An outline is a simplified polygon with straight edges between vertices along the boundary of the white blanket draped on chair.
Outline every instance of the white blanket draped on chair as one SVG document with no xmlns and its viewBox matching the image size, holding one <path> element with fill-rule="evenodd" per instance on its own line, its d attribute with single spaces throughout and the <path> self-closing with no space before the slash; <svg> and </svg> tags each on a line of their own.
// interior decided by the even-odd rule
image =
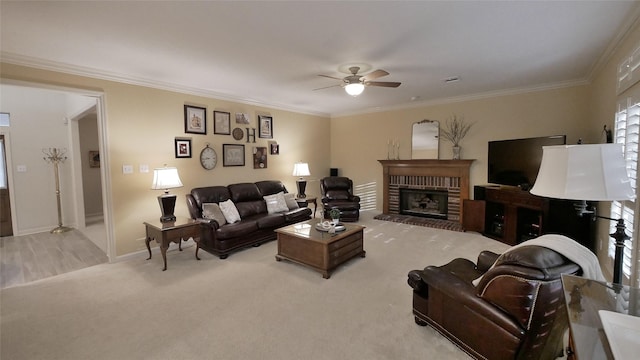
<svg viewBox="0 0 640 360">
<path fill-rule="evenodd" d="M 504 252 L 506 253 L 522 246 L 541 246 L 555 251 L 561 254 L 581 267 L 583 273 L 582 277 L 602 281 L 606 281 L 602 272 L 597 256 L 587 248 L 580 244 L 574 240 L 562 235 L 552 234 L 547 234 L 536 238 L 523 242 L 512 247 Z M 482 277 L 481 277 L 472 282 L 476 287 Z"/>
</svg>

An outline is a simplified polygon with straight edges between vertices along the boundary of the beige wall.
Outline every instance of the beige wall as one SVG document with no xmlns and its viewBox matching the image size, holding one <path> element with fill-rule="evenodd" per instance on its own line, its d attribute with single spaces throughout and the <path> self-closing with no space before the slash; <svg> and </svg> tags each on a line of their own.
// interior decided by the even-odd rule
<svg viewBox="0 0 640 360">
<path fill-rule="evenodd" d="M 356 184 L 376 182 L 377 208 L 382 209 L 382 168 L 378 160 L 387 158 L 387 141 L 399 140 L 400 146 L 399 155 L 401 159 L 411 159 L 411 129 L 413 123 L 424 119 L 437 120 L 442 124 L 453 114 L 464 117 L 465 121 L 474 123 L 473 127 L 461 143 L 463 159 L 476 159 L 471 168 L 471 185 L 487 184 L 487 145 L 489 140 L 509 139 L 561 134 L 566 134 L 568 143 L 575 143 L 580 138 L 587 139 L 590 132 L 588 120 L 589 116 L 588 86 L 575 86 L 565 88 L 503 96 L 409 109 L 335 118 L 331 120 L 331 166 L 339 168 L 344 175 L 352 178 Z M 440 159 L 452 159 L 451 143 L 441 139 L 440 146 Z"/>
<path fill-rule="evenodd" d="M 2 64 L 1 75 L 3 79 L 83 89 L 105 93 L 105 111 L 107 155 L 102 159 L 108 159 L 108 173 L 110 177 L 113 230 L 117 255 L 122 255 L 145 249 L 144 242 L 144 220 L 159 218 L 160 212 L 156 198 L 160 193 L 150 189 L 154 168 L 166 164 L 178 168 L 184 187 L 171 191 L 179 196 L 176 208 L 176 216 L 188 216 L 184 196 L 192 188 L 200 186 L 221 185 L 237 182 L 279 179 L 283 181 L 290 192 L 295 192 L 295 179 L 291 174 L 294 163 L 301 160 L 309 163 L 312 179 L 321 177 L 328 173 L 329 159 L 327 152 L 329 141 L 329 122 L 327 118 L 272 109 L 155 89 L 76 76 L 6 64 Z M 258 139 L 255 144 L 234 140 L 230 135 L 212 135 L 212 113 L 214 109 L 232 112 L 243 112 L 251 114 L 252 127 L 257 127 L 257 114 L 273 116 L 274 139 Z M 208 135 L 184 134 L 183 104 L 190 104 L 206 107 Z M 267 140 L 277 141 L 280 145 L 280 155 L 268 157 L 268 169 L 252 169 L 251 147 L 255 146 L 268 146 Z M 222 167 L 222 143 L 236 143 L 245 145 L 245 167 Z M 220 159 L 214 171 L 206 171 L 199 164 L 198 155 L 208 142 L 215 149 Z M 176 159 L 174 155 L 174 141 L 176 137 L 192 138 L 192 159 Z M 307 195 L 319 195 L 318 182 L 309 182 Z M 124 175 L 122 169 L 123 164 L 134 165 L 134 174 Z M 140 164 L 148 164 L 151 171 L 143 174 L 138 171 Z"/>
<path fill-rule="evenodd" d="M 595 124 L 606 123 L 609 128 L 613 128 L 614 116 L 616 109 L 616 100 L 617 72 L 619 64 L 637 48 L 640 46 L 640 25 L 638 22 L 628 33 L 623 42 L 616 47 L 612 55 L 596 75 L 594 78 L 590 87 L 590 106 L 591 114 L 590 121 Z M 602 130 L 601 126 L 598 130 Z"/>
</svg>

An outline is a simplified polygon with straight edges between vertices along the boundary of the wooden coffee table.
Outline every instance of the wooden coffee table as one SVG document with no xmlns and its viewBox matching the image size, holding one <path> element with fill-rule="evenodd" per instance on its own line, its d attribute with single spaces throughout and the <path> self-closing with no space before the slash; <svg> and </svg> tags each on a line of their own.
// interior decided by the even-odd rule
<svg viewBox="0 0 640 360">
<path fill-rule="evenodd" d="M 357 256 L 366 257 L 366 252 L 363 248 L 363 226 L 348 224 L 344 224 L 346 230 L 332 234 L 322 231 L 316 230 L 315 225 L 322 220 L 311 220 L 287 226 L 276 230 L 277 236 L 278 253 L 276 257 L 277 262 L 285 259 L 311 268 L 322 273 L 324 279 L 330 278 L 330 274 L 336 267 Z"/>
</svg>

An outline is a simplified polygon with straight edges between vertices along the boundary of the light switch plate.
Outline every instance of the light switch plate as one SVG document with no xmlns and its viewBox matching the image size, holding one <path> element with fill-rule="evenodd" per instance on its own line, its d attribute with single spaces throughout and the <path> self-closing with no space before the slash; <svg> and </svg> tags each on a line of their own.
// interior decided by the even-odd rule
<svg viewBox="0 0 640 360">
<path fill-rule="evenodd" d="M 27 172 L 27 166 L 25 165 L 17 165 L 16 169 L 18 173 L 19 172 Z"/>
<path fill-rule="evenodd" d="M 131 165 L 123 165 L 122 170 L 123 168 L 123 174 L 132 174 L 133 172 L 133 166 Z"/>
<path fill-rule="evenodd" d="M 142 173 L 148 173 L 149 171 L 149 166 L 146 164 L 140 164 L 139 167 L 139 172 Z"/>
</svg>

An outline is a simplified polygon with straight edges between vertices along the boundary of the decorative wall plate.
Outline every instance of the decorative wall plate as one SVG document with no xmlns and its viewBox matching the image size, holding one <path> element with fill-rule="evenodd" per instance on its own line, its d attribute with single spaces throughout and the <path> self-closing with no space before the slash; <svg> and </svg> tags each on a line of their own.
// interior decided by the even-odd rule
<svg viewBox="0 0 640 360">
<path fill-rule="evenodd" d="M 244 136 L 244 131 L 240 128 L 234 128 L 232 135 L 235 140 L 242 140 Z"/>
</svg>

